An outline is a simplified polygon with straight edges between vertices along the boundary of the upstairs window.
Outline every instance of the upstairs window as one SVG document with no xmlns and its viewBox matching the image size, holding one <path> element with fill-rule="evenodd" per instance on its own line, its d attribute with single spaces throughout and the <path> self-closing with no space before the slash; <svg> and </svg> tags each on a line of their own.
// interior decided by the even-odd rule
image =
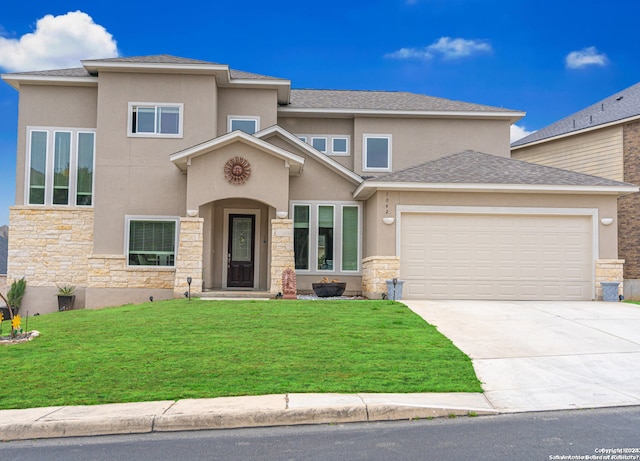
<svg viewBox="0 0 640 461">
<path fill-rule="evenodd" d="M 391 160 L 392 156 L 391 139 L 391 135 L 364 135 L 363 150 L 363 171 L 391 171 Z"/>
<path fill-rule="evenodd" d="M 183 104 L 166 104 L 144 103 L 129 103 L 129 136 L 146 137 L 182 137 L 182 120 Z"/>
<path fill-rule="evenodd" d="M 350 136 L 346 135 L 330 135 L 298 134 L 297 136 L 301 141 L 306 142 L 319 151 L 331 156 L 350 156 Z"/>
<path fill-rule="evenodd" d="M 259 131 L 259 117 L 232 116 L 228 116 L 228 131 L 231 132 L 238 130 L 246 133 L 252 135 L 258 131 Z"/>
<path fill-rule="evenodd" d="M 29 130 L 28 145 L 28 157 L 26 189 L 26 203 L 33 205 L 91 206 L 93 201 L 93 183 L 95 136 L 93 131 L 73 129 L 55 128 L 35 128 Z"/>
</svg>

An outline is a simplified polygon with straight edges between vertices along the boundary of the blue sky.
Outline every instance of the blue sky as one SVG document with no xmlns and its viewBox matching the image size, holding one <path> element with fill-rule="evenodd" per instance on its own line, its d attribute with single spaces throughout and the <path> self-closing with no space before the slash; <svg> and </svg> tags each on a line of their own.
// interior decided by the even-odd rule
<svg viewBox="0 0 640 461">
<path fill-rule="evenodd" d="M 0 73 L 80 66 L 80 59 L 158 54 L 168 54 L 229 64 L 231 68 L 291 79 L 293 88 L 348 89 L 369 89 L 413 92 L 525 111 L 527 115 L 513 131 L 532 132 L 640 81 L 640 54 L 637 50 L 637 19 L 640 15 L 640 2 L 614 0 L 572 2 L 568 1 L 428 0 L 369 0 L 306 2 L 280 1 L 196 2 L 185 0 L 176 5 L 145 1 L 73 2 L 67 1 L 45 2 L 26 0 L 19 2 L 4 2 L 0 9 Z M 0 81 L 0 225 L 8 223 L 8 207 L 14 203 L 18 92 Z"/>
</svg>

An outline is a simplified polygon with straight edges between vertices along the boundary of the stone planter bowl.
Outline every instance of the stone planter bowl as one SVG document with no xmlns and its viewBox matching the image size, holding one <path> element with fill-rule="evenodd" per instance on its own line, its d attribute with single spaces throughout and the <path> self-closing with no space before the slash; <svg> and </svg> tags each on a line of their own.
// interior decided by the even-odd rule
<svg viewBox="0 0 640 461">
<path fill-rule="evenodd" d="M 312 283 L 313 290 L 318 297 L 332 297 L 341 296 L 344 292 L 346 288 L 346 282 L 329 282 L 327 283 Z"/>
</svg>

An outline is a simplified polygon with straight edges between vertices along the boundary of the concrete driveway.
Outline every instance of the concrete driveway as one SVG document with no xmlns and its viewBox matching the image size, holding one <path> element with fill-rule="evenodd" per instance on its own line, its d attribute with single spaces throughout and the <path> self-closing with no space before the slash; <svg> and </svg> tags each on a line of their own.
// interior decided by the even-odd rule
<svg viewBox="0 0 640 461">
<path fill-rule="evenodd" d="M 632 405 L 640 405 L 640 306 L 622 303 L 592 302 L 423 301 L 402 300 L 406 305 L 449 338 L 464 352 L 470 356 L 487 398 L 495 409 L 506 412 L 585 408 Z"/>
</svg>

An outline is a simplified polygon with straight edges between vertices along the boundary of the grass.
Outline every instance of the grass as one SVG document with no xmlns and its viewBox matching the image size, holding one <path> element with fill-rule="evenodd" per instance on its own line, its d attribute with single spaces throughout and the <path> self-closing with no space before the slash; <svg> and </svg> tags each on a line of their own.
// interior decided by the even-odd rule
<svg viewBox="0 0 640 461">
<path fill-rule="evenodd" d="M 335 392 L 339 393 L 482 392 L 469 358 L 434 328 L 401 304 L 389 301 L 231 301 L 172 300 L 98 310 L 81 310 L 56 313 L 28 318 L 28 330 L 40 330 L 41 336 L 28 343 L 0 346 L 0 409 L 213 397 L 281 393 Z M 10 324 L 5 321 L 2 332 L 7 333 Z"/>
</svg>

